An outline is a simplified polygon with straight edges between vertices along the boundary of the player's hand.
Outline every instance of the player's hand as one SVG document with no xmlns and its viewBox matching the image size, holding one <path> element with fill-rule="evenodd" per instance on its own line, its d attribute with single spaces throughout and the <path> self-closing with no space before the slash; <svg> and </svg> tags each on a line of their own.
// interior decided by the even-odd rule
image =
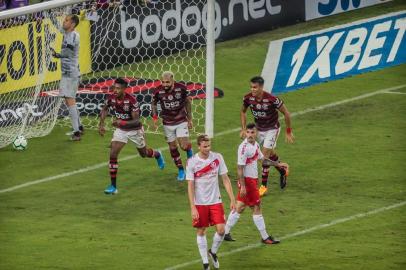
<svg viewBox="0 0 406 270">
<path fill-rule="evenodd" d="M 104 135 L 106 131 L 104 125 L 99 125 L 99 133 L 101 136 L 105 136 Z"/>
<path fill-rule="evenodd" d="M 114 121 L 113 119 L 112 125 L 115 127 L 119 127 L 120 120 L 116 119 Z"/>
<path fill-rule="evenodd" d="M 199 214 L 196 207 L 194 205 L 193 208 L 191 210 L 191 215 L 193 220 L 196 221 L 199 219 Z"/>
<path fill-rule="evenodd" d="M 158 117 L 159 116 L 156 115 L 152 116 L 153 126 L 156 132 L 158 129 Z"/>
<path fill-rule="evenodd" d="M 246 130 L 245 129 L 241 129 L 240 133 L 240 137 L 241 139 L 245 139 L 245 132 Z"/>
<path fill-rule="evenodd" d="M 246 196 L 247 192 L 246 191 L 246 187 L 245 186 L 241 186 L 240 189 L 240 197 L 242 197 L 242 198 Z"/>
<path fill-rule="evenodd" d="M 190 131 L 193 127 L 193 124 L 192 120 L 188 120 L 188 128 Z"/>
<path fill-rule="evenodd" d="M 231 212 L 235 212 L 236 210 L 236 204 L 235 200 L 232 200 L 230 203 L 230 210 Z"/>
<path fill-rule="evenodd" d="M 286 170 L 289 170 L 289 165 L 287 163 L 283 162 L 279 162 L 277 166 L 275 167 L 280 168 L 282 168 Z"/>
<path fill-rule="evenodd" d="M 285 141 L 290 144 L 294 142 L 294 137 L 293 133 L 291 129 L 287 129 L 285 135 L 286 135 L 285 137 Z"/>
</svg>

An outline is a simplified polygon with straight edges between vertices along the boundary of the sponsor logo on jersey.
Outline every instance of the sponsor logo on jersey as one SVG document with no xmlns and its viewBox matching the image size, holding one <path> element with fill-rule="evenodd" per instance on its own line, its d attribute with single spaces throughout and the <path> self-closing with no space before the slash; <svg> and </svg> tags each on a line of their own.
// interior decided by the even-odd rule
<svg viewBox="0 0 406 270">
<path fill-rule="evenodd" d="M 263 108 L 262 107 L 261 104 L 256 104 L 256 108 L 259 109 Z"/>
</svg>

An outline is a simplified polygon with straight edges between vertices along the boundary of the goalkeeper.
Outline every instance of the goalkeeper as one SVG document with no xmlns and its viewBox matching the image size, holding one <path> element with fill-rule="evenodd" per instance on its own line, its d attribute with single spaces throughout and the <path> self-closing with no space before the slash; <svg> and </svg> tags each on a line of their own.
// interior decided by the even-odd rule
<svg viewBox="0 0 406 270">
<path fill-rule="evenodd" d="M 59 96 L 65 98 L 65 103 L 69 111 L 73 132 L 71 140 L 76 141 L 80 141 L 83 130 L 80 120 L 79 112 L 76 105 L 76 94 L 78 89 L 80 77 L 79 63 L 78 59 L 79 55 L 79 50 L 80 38 L 79 33 L 74 30 L 79 25 L 79 16 L 71 14 L 66 16 L 63 22 L 62 28 L 58 27 L 63 35 L 62 45 L 60 53 L 56 53 L 54 49 L 51 47 L 53 57 L 61 59 L 61 70 L 62 74 L 60 82 L 60 87 Z M 54 17 L 53 20 L 54 24 L 59 26 Z"/>
</svg>

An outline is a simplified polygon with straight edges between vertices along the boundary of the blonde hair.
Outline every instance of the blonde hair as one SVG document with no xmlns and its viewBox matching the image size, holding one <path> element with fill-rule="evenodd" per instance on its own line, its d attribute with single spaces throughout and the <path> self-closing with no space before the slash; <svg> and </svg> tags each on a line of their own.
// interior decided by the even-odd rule
<svg viewBox="0 0 406 270">
<path fill-rule="evenodd" d="M 169 78 L 174 79 L 174 73 L 170 71 L 164 71 L 162 74 L 162 78 L 167 77 L 171 77 Z"/>
</svg>

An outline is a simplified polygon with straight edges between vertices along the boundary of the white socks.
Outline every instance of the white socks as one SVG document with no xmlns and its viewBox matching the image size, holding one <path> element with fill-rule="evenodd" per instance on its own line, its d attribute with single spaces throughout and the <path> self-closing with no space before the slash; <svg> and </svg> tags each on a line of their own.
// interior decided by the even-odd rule
<svg viewBox="0 0 406 270">
<path fill-rule="evenodd" d="M 217 232 L 214 234 L 213 241 L 211 251 L 216 254 L 224 238 L 224 234 L 223 236 L 220 236 Z"/>
<path fill-rule="evenodd" d="M 266 233 L 266 228 L 263 216 L 261 215 L 253 215 L 253 220 L 256 226 L 260 233 L 263 240 L 267 239 L 269 236 L 267 232 Z"/>
<path fill-rule="evenodd" d="M 72 105 L 74 106 L 69 106 L 68 108 L 71 120 L 72 127 L 74 132 L 79 131 L 80 120 L 79 117 L 79 113 L 76 105 Z"/>
<path fill-rule="evenodd" d="M 201 236 L 197 235 L 197 243 L 199 251 L 200 254 L 203 262 L 203 264 L 209 263 L 208 258 L 207 241 L 206 237 L 205 235 Z"/>
<path fill-rule="evenodd" d="M 240 217 L 240 215 L 237 211 L 233 211 L 229 214 L 226 225 L 225 226 L 225 234 L 228 234 L 238 221 Z"/>
</svg>

